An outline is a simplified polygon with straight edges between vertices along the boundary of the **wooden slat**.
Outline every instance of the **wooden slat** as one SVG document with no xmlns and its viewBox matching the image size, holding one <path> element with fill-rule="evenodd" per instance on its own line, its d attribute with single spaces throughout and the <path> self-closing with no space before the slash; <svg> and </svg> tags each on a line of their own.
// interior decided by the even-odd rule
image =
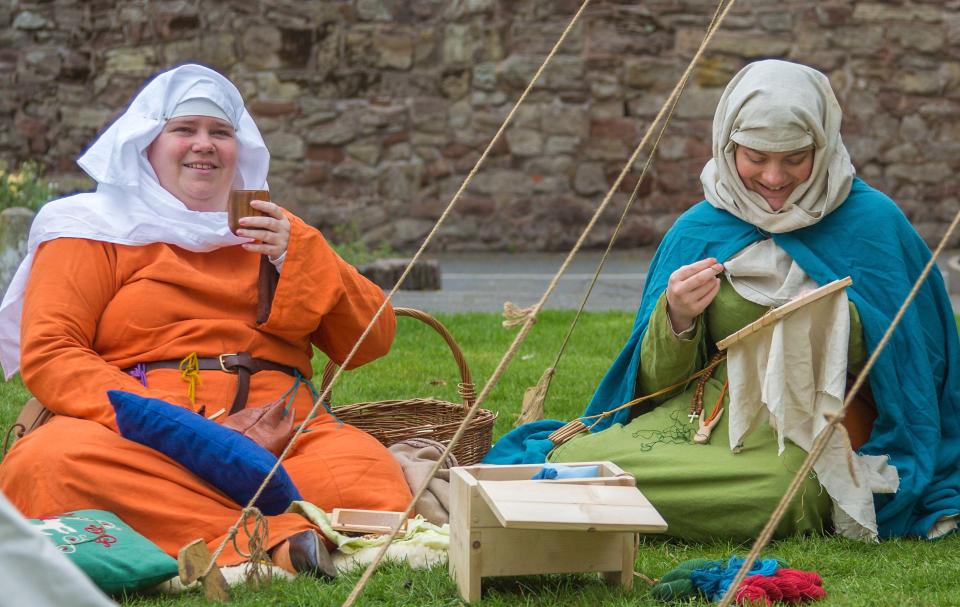
<svg viewBox="0 0 960 607">
<path fill-rule="evenodd" d="M 652 533 L 666 531 L 666 522 L 644 496 L 635 487 L 564 484 L 557 484 L 550 481 L 479 481 L 478 489 L 502 525 L 507 528 L 523 529 L 621 531 Z"/>
<path fill-rule="evenodd" d="M 718 350 L 725 350 L 735 343 L 752 334 L 778 321 L 807 304 L 814 302 L 836 291 L 852 284 L 852 280 L 849 276 L 822 286 L 800 297 L 772 310 L 757 320 L 716 343 Z"/>
<path fill-rule="evenodd" d="M 542 464 L 519 464 L 517 465 L 477 465 L 461 468 L 474 478 L 481 481 L 506 481 L 529 480 L 542 469 Z M 566 466 L 582 467 L 593 466 L 599 466 L 599 475 L 593 479 L 604 479 L 608 482 L 610 478 L 621 476 L 627 477 L 631 476 L 610 461 L 595 461 L 593 462 L 579 462 L 562 464 Z M 575 482 L 589 479 L 569 479 Z"/>
<path fill-rule="evenodd" d="M 537 530 L 501 529 L 479 529 L 480 536 L 474 540 L 480 543 L 481 547 L 478 557 L 481 577 L 508 576 L 553 573 L 598 572 L 623 571 L 623 535 L 632 540 L 629 533 L 605 533 L 602 538 L 582 531 L 555 531 L 547 533 Z M 632 575 L 632 560 L 627 568 Z"/>
</svg>

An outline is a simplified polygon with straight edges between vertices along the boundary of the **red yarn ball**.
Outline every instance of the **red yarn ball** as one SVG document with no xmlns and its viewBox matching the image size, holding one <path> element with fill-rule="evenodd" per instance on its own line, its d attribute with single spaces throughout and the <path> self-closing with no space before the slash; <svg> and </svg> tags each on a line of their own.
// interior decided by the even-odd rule
<svg viewBox="0 0 960 607">
<path fill-rule="evenodd" d="M 735 596 L 737 605 L 763 605 L 770 606 L 777 602 L 783 602 L 789 604 L 797 604 L 820 599 L 826 597 L 826 592 L 822 587 L 822 579 L 816 573 L 798 570 L 781 568 L 773 576 L 755 575 L 746 578 L 742 583 Z"/>
</svg>

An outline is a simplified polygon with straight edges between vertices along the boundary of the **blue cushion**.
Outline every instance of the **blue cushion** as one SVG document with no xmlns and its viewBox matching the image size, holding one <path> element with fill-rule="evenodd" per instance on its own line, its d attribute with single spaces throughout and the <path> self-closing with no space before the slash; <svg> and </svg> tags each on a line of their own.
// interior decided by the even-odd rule
<svg viewBox="0 0 960 607">
<path fill-rule="evenodd" d="M 190 410 L 156 399 L 113 390 L 106 393 L 115 410 L 117 423 L 123 437 L 160 451 L 217 488 L 240 505 L 246 505 L 277 461 L 274 455 L 250 439 L 233 430 L 222 426 Z M 281 465 L 255 504 L 266 516 L 284 513 L 292 501 L 302 499 L 289 476 Z"/>
</svg>

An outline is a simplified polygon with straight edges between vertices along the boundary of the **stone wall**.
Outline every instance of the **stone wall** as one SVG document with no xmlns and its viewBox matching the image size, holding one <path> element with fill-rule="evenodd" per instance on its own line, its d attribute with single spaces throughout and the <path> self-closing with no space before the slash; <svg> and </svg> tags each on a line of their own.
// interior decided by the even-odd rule
<svg viewBox="0 0 960 607">
<path fill-rule="evenodd" d="M 87 0 L 9 0 L 0 5 L 0 158 L 10 162 L 33 157 L 45 163 L 65 191 L 90 187 L 73 160 L 153 72 L 192 59 L 222 70 L 239 85 L 272 151 L 272 194 L 322 229 L 351 224 L 368 240 L 385 240 L 401 250 L 415 247 L 434 223 L 579 5 L 579 0 Z M 740 0 L 686 91 L 620 239 L 623 247 L 653 244 L 683 209 L 701 198 L 698 175 L 709 154 L 712 112 L 725 82 L 744 64 L 756 58 L 787 57 L 827 71 L 846 111 L 843 134 L 861 176 L 891 194 L 930 242 L 942 234 L 959 205 L 955 176 L 960 162 L 960 1 Z M 701 0 L 594 1 L 439 234 L 434 250 L 559 250 L 570 246 L 694 53 L 716 4 Z M 589 242 L 602 247 L 639 172 L 638 164 Z"/>
</svg>

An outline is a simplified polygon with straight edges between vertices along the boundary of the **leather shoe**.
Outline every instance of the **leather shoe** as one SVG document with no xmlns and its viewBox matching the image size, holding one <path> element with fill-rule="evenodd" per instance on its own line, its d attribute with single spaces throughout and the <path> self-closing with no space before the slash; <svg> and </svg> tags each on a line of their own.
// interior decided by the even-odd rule
<svg viewBox="0 0 960 607">
<path fill-rule="evenodd" d="M 275 565 L 292 573 L 310 575 L 323 579 L 332 579 L 337 577 L 338 573 L 328 550 L 324 542 L 314 530 L 310 529 L 293 535 L 272 550 L 271 557 Z"/>
</svg>

